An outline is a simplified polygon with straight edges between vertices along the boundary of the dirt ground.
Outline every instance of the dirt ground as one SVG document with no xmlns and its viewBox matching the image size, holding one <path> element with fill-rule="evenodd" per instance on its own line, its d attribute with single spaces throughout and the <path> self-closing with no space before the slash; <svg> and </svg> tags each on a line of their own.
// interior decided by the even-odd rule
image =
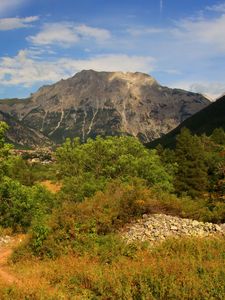
<svg viewBox="0 0 225 300">
<path fill-rule="evenodd" d="M 24 236 L 23 235 L 19 235 L 15 237 L 12 237 L 6 244 L 0 245 L 0 281 L 5 283 L 6 284 L 11 284 L 18 283 L 19 281 L 19 279 L 12 274 L 10 268 L 10 264 L 9 266 L 8 261 L 15 247 L 17 247 L 24 238 Z"/>
</svg>

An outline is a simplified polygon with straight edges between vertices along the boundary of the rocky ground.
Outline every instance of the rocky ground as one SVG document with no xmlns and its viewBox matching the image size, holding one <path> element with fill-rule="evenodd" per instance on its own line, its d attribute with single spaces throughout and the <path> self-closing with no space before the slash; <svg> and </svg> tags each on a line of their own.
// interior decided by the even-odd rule
<svg viewBox="0 0 225 300">
<path fill-rule="evenodd" d="M 5 284 L 12 284 L 19 283 L 20 279 L 15 276 L 9 264 L 8 265 L 8 261 L 12 254 L 14 249 L 20 244 L 25 237 L 25 235 L 20 234 L 16 236 L 10 236 L 6 235 L 4 236 L 0 236 L 0 284 L 4 283 Z"/>
<path fill-rule="evenodd" d="M 148 215 L 144 214 L 141 219 L 135 221 L 127 225 L 123 228 L 122 235 L 128 242 L 139 241 L 148 241 L 153 244 L 153 243 L 164 240 L 168 237 L 196 236 L 204 237 L 216 234 L 220 234 L 225 235 L 225 224 L 219 225 L 211 223 L 205 223 L 194 220 L 181 218 L 162 214 L 158 214 Z"/>
<path fill-rule="evenodd" d="M 6 235 L 7 236 L 4 236 L 0 237 L 0 247 L 3 246 L 7 244 L 11 241 L 11 237 Z"/>
</svg>

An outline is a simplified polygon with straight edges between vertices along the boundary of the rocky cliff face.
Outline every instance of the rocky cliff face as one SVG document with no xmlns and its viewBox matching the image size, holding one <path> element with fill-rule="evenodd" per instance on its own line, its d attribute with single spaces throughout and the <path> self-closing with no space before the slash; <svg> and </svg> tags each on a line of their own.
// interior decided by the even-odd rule
<svg viewBox="0 0 225 300">
<path fill-rule="evenodd" d="M 61 143 L 67 137 L 72 137 L 79 136 L 83 142 L 89 137 L 95 137 L 98 135 L 115 135 L 126 134 L 138 137 L 141 141 L 146 142 L 153 140 L 170 131 L 188 117 L 207 106 L 210 102 L 201 95 L 177 89 L 172 89 L 160 86 L 154 78 L 146 74 L 140 73 L 104 72 L 98 72 L 91 70 L 79 72 L 73 77 L 66 80 L 62 80 L 53 85 L 45 86 L 40 89 L 28 99 L 24 100 L 14 100 L 9 105 L 9 101 L 0 102 L 0 109 L 15 117 L 25 126 L 33 129 L 44 134 L 57 143 Z"/>
<path fill-rule="evenodd" d="M 9 129 L 6 134 L 6 139 L 11 143 L 17 146 L 18 147 L 36 147 L 51 146 L 52 142 L 46 137 L 41 133 L 33 129 L 27 127 L 22 124 L 17 120 L 11 116 L 4 112 L 0 111 L 0 121 L 4 121 L 5 122 L 9 125 Z"/>
<path fill-rule="evenodd" d="M 177 127 L 166 135 L 147 144 L 148 148 L 153 148 L 160 144 L 166 147 L 174 148 L 176 143 L 176 137 L 180 132 L 183 127 L 187 128 L 194 134 L 200 135 L 202 134 L 211 135 L 214 129 L 219 128 L 223 128 L 225 131 L 225 96 L 223 96 L 214 102 L 184 121 Z"/>
</svg>

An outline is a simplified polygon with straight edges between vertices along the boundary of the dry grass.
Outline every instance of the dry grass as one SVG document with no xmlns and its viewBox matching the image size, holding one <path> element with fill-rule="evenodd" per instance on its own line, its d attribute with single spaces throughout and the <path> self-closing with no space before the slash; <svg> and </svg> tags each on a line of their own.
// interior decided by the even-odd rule
<svg viewBox="0 0 225 300">
<path fill-rule="evenodd" d="M 13 270 L 20 280 L 20 285 L 9 288 L 0 286 L 0 299 L 103 299 L 122 299 L 126 300 L 135 299 L 144 299 L 148 300 L 155 299 L 194 299 L 198 300 L 213 299 L 224 300 L 225 292 L 225 264 L 224 262 L 225 244 L 223 239 L 218 237 L 205 239 L 189 238 L 177 240 L 169 240 L 151 250 L 147 248 L 140 248 L 133 257 L 120 256 L 111 263 L 102 262 L 97 258 L 90 258 L 90 256 L 83 256 L 69 255 L 61 257 L 53 261 L 51 260 L 40 261 L 36 259 L 26 260 L 13 265 Z"/>
<path fill-rule="evenodd" d="M 62 184 L 58 182 L 56 183 L 49 180 L 46 180 L 39 183 L 46 188 L 51 192 L 53 193 L 57 193 L 61 190 Z"/>
</svg>

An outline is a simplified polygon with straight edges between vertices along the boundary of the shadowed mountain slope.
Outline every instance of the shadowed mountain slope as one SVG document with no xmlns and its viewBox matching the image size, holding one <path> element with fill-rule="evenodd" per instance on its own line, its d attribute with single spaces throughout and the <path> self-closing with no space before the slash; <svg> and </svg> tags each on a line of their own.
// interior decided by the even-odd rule
<svg viewBox="0 0 225 300">
<path fill-rule="evenodd" d="M 208 106 L 187 119 L 183 122 L 180 125 L 170 132 L 162 137 L 151 142 L 147 144 L 147 146 L 153 148 L 160 144 L 165 147 L 174 147 L 176 142 L 176 137 L 180 132 L 181 128 L 185 127 L 191 130 L 192 133 L 197 135 L 205 133 L 207 135 L 211 135 L 214 129 L 220 127 L 225 130 L 225 95 Z"/>
</svg>

